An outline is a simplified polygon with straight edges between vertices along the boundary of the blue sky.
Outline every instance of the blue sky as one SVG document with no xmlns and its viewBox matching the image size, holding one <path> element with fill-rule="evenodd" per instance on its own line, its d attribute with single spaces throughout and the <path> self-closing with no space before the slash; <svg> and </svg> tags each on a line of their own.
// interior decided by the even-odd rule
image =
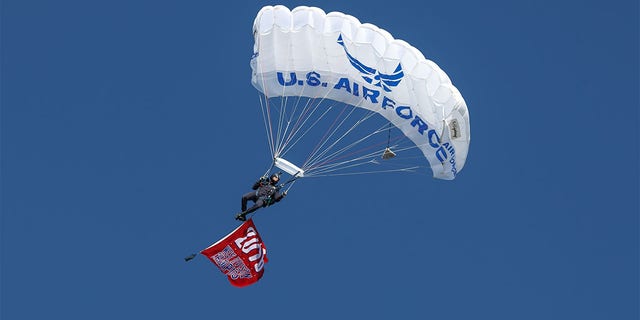
<svg viewBox="0 0 640 320">
<path fill-rule="evenodd" d="M 304 4 L 347 13 L 383 28 L 415 46 L 444 69 L 464 96 L 471 114 L 472 141 L 466 166 L 455 181 L 439 181 L 424 175 L 395 174 L 302 180 L 281 204 L 259 211 L 254 220 L 270 253 L 263 280 L 243 290 L 232 287 L 212 263 L 201 257 L 187 264 L 181 258 L 214 242 L 238 226 L 232 215 L 239 210 L 240 197 L 269 163 L 256 90 L 250 85 L 251 27 L 256 13 L 267 1 L 61 1 L 6 0 L 1 3 L 1 200 L 0 319 L 130 319 L 227 318 L 250 314 L 270 319 L 639 319 L 639 215 L 639 6 L 637 1 L 402 1 L 280 2 L 291 8 Z"/>
</svg>

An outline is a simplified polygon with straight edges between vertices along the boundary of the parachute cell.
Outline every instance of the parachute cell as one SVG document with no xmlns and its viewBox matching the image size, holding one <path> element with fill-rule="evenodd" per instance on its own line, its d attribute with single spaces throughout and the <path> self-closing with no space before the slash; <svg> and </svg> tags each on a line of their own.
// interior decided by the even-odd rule
<svg viewBox="0 0 640 320">
<path fill-rule="evenodd" d="M 385 163 L 395 161 L 401 157 L 402 148 L 389 149 L 391 142 L 390 129 L 398 130 L 427 161 L 435 178 L 452 180 L 465 165 L 470 139 L 469 114 L 464 100 L 447 75 L 433 62 L 425 58 L 421 52 L 404 41 L 395 39 L 386 31 L 372 24 L 362 23 L 355 17 L 338 12 L 326 13 L 319 8 L 300 7 L 290 10 L 283 6 L 265 6 L 258 14 L 254 22 L 254 53 L 251 61 L 253 86 L 263 95 L 262 107 L 269 144 L 274 160 L 301 146 L 308 148 L 301 163 L 279 163 L 288 168 L 297 168 L 307 176 L 344 168 L 352 168 L 363 163 L 379 163 L 373 157 L 387 154 Z M 368 125 L 368 133 L 361 133 L 357 126 L 375 115 L 383 125 Z M 345 120 L 354 114 L 354 106 L 368 111 L 348 125 Z M 314 137 L 314 143 L 299 142 L 302 136 Z M 352 142 L 343 143 L 344 137 L 359 134 Z M 383 135 L 389 131 L 389 138 L 372 139 L 373 135 Z M 336 113 L 330 121 L 328 115 L 332 112 Z M 356 152 L 356 145 L 365 147 Z M 388 157 L 390 151 L 398 157 Z M 336 103 L 345 105 L 341 109 Z M 375 141 L 383 141 L 377 146 Z"/>
</svg>

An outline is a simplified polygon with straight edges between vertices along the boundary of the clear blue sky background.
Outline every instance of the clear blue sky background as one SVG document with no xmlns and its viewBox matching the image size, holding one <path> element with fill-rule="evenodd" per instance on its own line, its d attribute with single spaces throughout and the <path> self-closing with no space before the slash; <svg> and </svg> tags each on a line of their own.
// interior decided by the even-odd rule
<svg viewBox="0 0 640 320">
<path fill-rule="evenodd" d="M 455 182 L 435 180 L 428 175 L 393 174 L 307 180 L 296 184 L 289 197 L 277 206 L 261 210 L 254 219 L 270 253 L 265 275 L 258 284 L 244 289 L 233 288 L 215 266 L 202 257 L 186 264 L 182 258 L 211 244 L 235 228 L 240 197 L 270 163 L 256 92 L 250 84 L 251 29 L 254 16 L 266 2 L 257 1 L 3 0 L 1 6 L 1 292 L 0 319 L 218 319 L 252 315 L 272 319 L 582 319 L 638 320 L 639 316 L 639 16 L 639 1 L 505 1 L 282 1 L 291 8 L 304 4 L 347 13 L 379 26 L 414 45 L 446 71 L 465 97 L 471 113 L 472 141 L 467 164 Z"/>
</svg>

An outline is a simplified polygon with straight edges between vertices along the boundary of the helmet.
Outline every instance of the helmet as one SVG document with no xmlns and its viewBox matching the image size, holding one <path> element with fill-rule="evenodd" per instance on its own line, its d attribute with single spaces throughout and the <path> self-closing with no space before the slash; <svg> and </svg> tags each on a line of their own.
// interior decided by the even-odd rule
<svg viewBox="0 0 640 320">
<path fill-rule="evenodd" d="M 280 174 L 279 173 L 275 173 L 270 176 L 270 182 L 273 184 L 275 184 L 279 182 L 280 178 Z"/>
</svg>

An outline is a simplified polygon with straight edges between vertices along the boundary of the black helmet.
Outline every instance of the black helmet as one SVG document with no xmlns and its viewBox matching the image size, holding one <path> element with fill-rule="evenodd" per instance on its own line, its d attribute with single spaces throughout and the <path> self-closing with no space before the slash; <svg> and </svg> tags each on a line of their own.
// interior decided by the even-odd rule
<svg viewBox="0 0 640 320">
<path fill-rule="evenodd" d="M 275 173 L 270 176 L 270 182 L 273 184 L 275 184 L 279 182 L 280 178 L 280 174 L 279 173 Z"/>
</svg>

